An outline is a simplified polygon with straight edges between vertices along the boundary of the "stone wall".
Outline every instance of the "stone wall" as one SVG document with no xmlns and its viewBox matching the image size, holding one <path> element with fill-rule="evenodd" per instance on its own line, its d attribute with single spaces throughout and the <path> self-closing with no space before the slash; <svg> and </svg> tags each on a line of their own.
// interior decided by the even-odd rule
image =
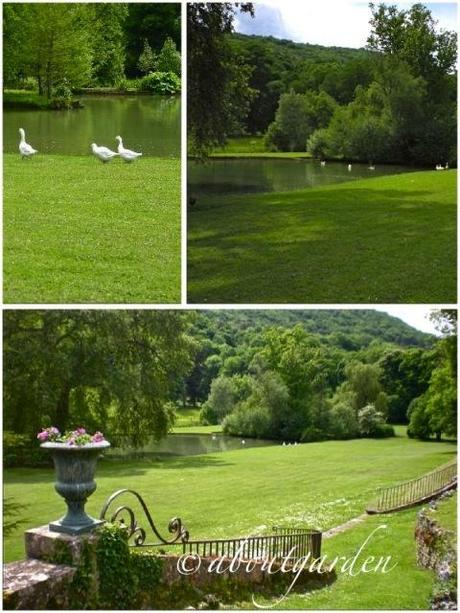
<svg viewBox="0 0 460 613">
<path fill-rule="evenodd" d="M 100 602 L 99 593 L 102 568 L 98 569 L 97 547 L 100 537 L 97 532 L 87 535 L 73 536 L 49 531 L 48 526 L 28 530 L 25 534 L 27 560 L 4 565 L 4 609 L 60 609 L 75 608 L 75 604 L 79 604 L 79 608 L 99 608 Z M 138 598 L 138 608 L 178 608 L 190 606 L 194 608 L 218 608 L 220 602 L 234 602 L 243 598 L 247 600 L 256 592 L 283 595 L 294 579 L 294 573 L 280 573 L 280 564 L 273 564 L 269 569 L 267 563 L 252 561 L 249 568 L 244 561 L 236 570 L 235 565 L 230 569 L 230 560 L 225 560 L 220 573 L 211 570 L 216 564 L 216 558 L 187 558 L 188 574 L 181 574 L 178 570 L 179 555 L 162 554 L 154 558 L 161 560 L 161 575 L 157 584 L 153 586 L 145 582 L 137 586 Z M 305 568 L 298 576 L 295 587 L 304 591 L 321 587 L 335 580 L 335 571 L 324 570 L 320 573 Z M 80 584 L 79 579 L 84 574 L 84 583 Z"/>
<path fill-rule="evenodd" d="M 418 513 L 415 531 L 417 563 L 424 568 L 431 569 L 436 573 L 437 579 L 431 599 L 431 609 L 457 610 L 457 557 L 454 533 L 441 527 L 433 511 L 436 506 L 435 502 L 430 509 L 423 509 Z"/>
</svg>

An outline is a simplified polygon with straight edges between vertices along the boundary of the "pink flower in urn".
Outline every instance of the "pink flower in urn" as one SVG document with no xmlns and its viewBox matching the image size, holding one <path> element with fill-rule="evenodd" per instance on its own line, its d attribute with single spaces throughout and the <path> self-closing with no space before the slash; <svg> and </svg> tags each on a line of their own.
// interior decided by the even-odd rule
<svg viewBox="0 0 460 613">
<path fill-rule="evenodd" d="M 49 434 L 47 430 L 43 429 L 42 431 L 37 434 L 37 439 L 43 442 L 47 441 L 49 437 Z"/>
<path fill-rule="evenodd" d="M 86 429 L 81 427 L 79 428 L 75 431 L 77 433 L 75 434 L 81 435 L 86 434 Z"/>
<path fill-rule="evenodd" d="M 91 442 L 96 443 L 101 442 L 105 440 L 104 436 L 101 432 L 97 432 L 92 436 L 91 441 Z"/>
</svg>

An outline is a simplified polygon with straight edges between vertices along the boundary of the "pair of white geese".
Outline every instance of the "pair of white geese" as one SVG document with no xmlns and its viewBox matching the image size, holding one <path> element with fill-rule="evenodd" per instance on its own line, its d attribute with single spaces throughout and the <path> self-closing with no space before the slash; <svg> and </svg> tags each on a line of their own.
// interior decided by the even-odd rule
<svg viewBox="0 0 460 613">
<path fill-rule="evenodd" d="M 119 135 L 115 137 L 118 142 L 118 153 L 113 151 L 108 148 L 103 146 L 99 146 L 94 143 L 91 146 L 93 154 L 104 163 L 109 162 L 114 156 L 119 156 L 127 162 L 132 162 L 143 154 L 124 148 L 122 139 Z M 38 152 L 31 145 L 26 142 L 25 137 L 25 132 L 23 128 L 19 128 L 20 138 L 19 151 L 23 159 L 31 156 Z"/>
</svg>

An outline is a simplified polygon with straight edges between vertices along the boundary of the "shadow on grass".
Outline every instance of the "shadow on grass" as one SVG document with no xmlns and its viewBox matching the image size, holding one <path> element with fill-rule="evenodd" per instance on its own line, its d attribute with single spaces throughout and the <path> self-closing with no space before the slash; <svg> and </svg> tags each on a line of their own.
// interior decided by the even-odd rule
<svg viewBox="0 0 460 613">
<path fill-rule="evenodd" d="M 406 189 L 366 189 L 346 185 L 339 189 L 326 188 L 318 190 L 271 194 L 245 198 L 225 198 L 217 205 L 205 207 L 191 219 L 189 238 L 189 297 L 190 301 L 281 302 L 301 301 L 312 302 L 379 302 L 419 301 L 429 302 L 454 298 L 456 288 L 455 251 L 456 246 L 454 196 L 452 204 L 437 191 Z"/>
</svg>

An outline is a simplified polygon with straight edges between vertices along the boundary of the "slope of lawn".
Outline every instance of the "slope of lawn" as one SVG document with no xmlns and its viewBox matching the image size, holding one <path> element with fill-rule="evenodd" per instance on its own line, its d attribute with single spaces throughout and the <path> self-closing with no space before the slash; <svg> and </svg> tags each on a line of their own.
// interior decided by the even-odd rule
<svg viewBox="0 0 460 613">
<path fill-rule="evenodd" d="M 388 176 L 290 192 L 203 198 L 188 214 L 188 301 L 194 303 L 384 303 L 403 302 L 407 303 L 456 302 L 456 171 L 450 170 L 441 172 L 427 171 Z"/>
<path fill-rule="evenodd" d="M 137 490 L 145 499 L 160 530 L 165 533 L 169 519 L 174 516 L 181 516 L 192 537 L 233 537 L 262 532 L 277 524 L 302 525 L 327 529 L 363 513 L 367 502 L 373 498 L 377 487 L 392 484 L 421 475 L 451 459 L 456 451 L 456 444 L 414 441 L 402 435 L 391 439 L 338 441 L 305 444 L 287 447 L 277 444 L 271 447 L 252 448 L 197 456 L 126 461 L 105 459 L 99 464 L 97 478 L 98 489 L 88 500 L 87 511 L 97 517 L 105 499 L 116 490 L 127 487 Z M 22 534 L 25 529 L 42 525 L 60 517 L 64 510 L 64 503 L 54 491 L 52 469 L 17 469 L 4 470 L 4 495 L 8 501 L 25 505 L 16 517 L 7 517 L 7 521 L 20 520 L 21 524 L 5 537 L 5 561 L 21 559 L 24 555 Z"/>
<path fill-rule="evenodd" d="M 18 155 L 4 154 L 4 300 L 8 303 L 41 303 L 108 302 L 147 303 L 180 302 L 180 161 L 176 159 L 152 158 L 146 157 L 128 165 L 117 159 L 105 165 L 93 157 L 42 155 L 23 161 Z"/>
<path fill-rule="evenodd" d="M 360 573 L 355 576 L 338 572 L 336 581 L 331 585 L 323 589 L 304 593 L 292 593 L 277 605 L 277 609 L 362 609 L 366 610 L 381 609 L 389 610 L 394 609 L 400 610 L 427 609 L 435 579 L 435 573 L 417 566 L 414 532 L 419 507 L 401 512 L 378 516 L 370 516 L 361 524 L 351 529 L 323 542 L 322 553 L 327 554 L 329 562 L 337 556 L 344 556 L 350 560 L 374 530 L 378 528 L 365 547 L 356 564 L 357 570 L 368 556 L 383 557 L 391 556 L 389 567 L 396 565 L 388 574 L 378 573 Z M 255 601 L 259 604 L 270 605 L 274 602 L 259 598 Z M 451 506 L 450 511 L 451 521 L 456 517 L 456 506 Z M 254 608 L 251 602 L 240 604 L 249 607 Z"/>
</svg>

